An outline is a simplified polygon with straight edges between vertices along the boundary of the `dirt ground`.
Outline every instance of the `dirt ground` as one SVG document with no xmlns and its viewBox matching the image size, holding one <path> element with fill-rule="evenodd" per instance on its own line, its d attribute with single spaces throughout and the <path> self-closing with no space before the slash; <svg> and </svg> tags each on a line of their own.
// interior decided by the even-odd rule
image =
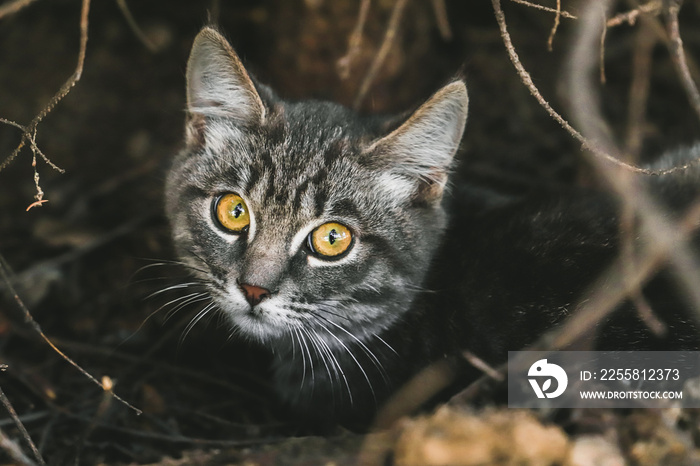
<svg viewBox="0 0 700 466">
<path fill-rule="evenodd" d="M 113 398 L 61 358 L 27 322 L 6 282 L 0 288 L 0 386 L 48 464 L 354 464 L 470 464 L 692 464 L 698 462 L 698 413 L 683 411 L 608 411 L 553 413 L 516 411 L 496 406 L 478 408 L 455 404 L 400 422 L 387 431 L 369 436 L 339 428 L 322 436 L 281 415 L 267 389 L 264 353 L 241 342 L 229 340 L 225 324 L 216 318 L 187 327 L 200 308 L 192 304 L 173 312 L 187 294 L 172 286 L 187 280 L 176 264 L 163 211 L 162 192 L 165 169 L 182 142 L 185 64 L 194 35 L 212 16 L 255 75 L 285 97 L 330 99 L 352 106 L 378 52 L 399 0 L 371 1 L 359 49 L 344 71 L 337 64 L 348 52 L 348 41 L 358 21 L 360 0 L 250 0 L 210 2 L 149 0 L 129 3 L 135 31 L 117 2 L 92 2 L 86 55 L 82 79 L 37 127 L 36 145 L 66 173 L 58 173 L 39 158 L 36 165 L 46 204 L 26 210 L 36 196 L 31 150 L 25 148 L 0 173 L 0 252 L 11 273 L 10 281 L 42 330 L 60 349 L 96 378 L 109 377 L 117 394 L 142 411 L 141 415 Z M 458 73 L 466 78 L 470 95 L 470 114 L 455 182 L 496 183 L 519 191 L 544 184 L 596 183 L 580 155 L 580 145 L 545 113 L 522 84 L 506 54 L 490 1 L 408 1 L 399 19 L 397 35 L 359 107 L 364 113 L 408 110 Z M 80 36 L 81 0 L 37 0 L 21 10 L 0 16 L 0 117 L 27 126 L 75 70 Z M 636 71 L 634 57 L 644 37 L 652 37 L 650 90 L 640 130 L 641 160 L 650 160 L 664 150 L 696 141 L 699 123 L 663 42 L 663 16 L 651 14 L 643 21 L 609 28 L 605 39 L 606 84 L 601 91 L 603 111 L 617 141 L 629 141 L 631 89 Z M 523 63 L 546 98 L 566 117 L 568 92 L 561 83 L 577 21 L 562 17 L 550 52 L 547 44 L 556 14 L 503 0 L 509 30 Z M 695 82 L 700 51 L 700 2 L 688 1 L 681 11 L 681 32 Z M 5 409 L 0 409 L 0 463 L 15 463 L 11 445 L 34 457 Z M 13 152 L 23 134 L 16 127 L 0 123 L 0 163 Z M 634 9 L 635 2 L 620 2 L 610 15 Z M 563 1 L 562 8 L 575 14 L 578 3 Z M 556 8 L 555 0 L 540 2 Z"/>
</svg>

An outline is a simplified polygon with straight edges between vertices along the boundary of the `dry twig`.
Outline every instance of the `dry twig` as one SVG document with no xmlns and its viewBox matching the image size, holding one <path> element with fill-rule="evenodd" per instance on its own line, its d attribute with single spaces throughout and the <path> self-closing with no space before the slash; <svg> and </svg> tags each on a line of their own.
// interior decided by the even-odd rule
<svg viewBox="0 0 700 466">
<path fill-rule="evenodd" d="M 446 41 L 450 41 L 453 36 L 450 26 L 446 6 L 444 0 L 432 0 L 432 5 L 436 16 L 436 20 L 442 39 Z"/>
<path fill-rule="evenodd" d="M 553 49 L 553 41 L 557 31 L 562 13 L 561 8 L 561 0 L 556 0 L 556 7 L 554 23 L 551 30 L 547 43 L 548 49 L 551 52 Z"/>
<path fill-rule="evenodd" d="M 367 74 L 363 80 L 354 103 L 354 108 L 358 110 L 377 74 L 384 62 L 394 42 L 407 0 L 396 0 L 381 46 L 374 59 Z"/>
<path fill-rule="evenodd" d="M 662 4 L 661 0 L 652 0 L 631 10 L 617 15 L 607 20 L 606 24 L 608 28 L 615 27 L 625 23 L 630 25 L 634 25 L 636 21 L 641 14 L 659 14 L 662 9 Z M 560 10 L 559 5 L 556 9 L 552 8 L 525 0 L 510 0 L 514 3 L 521 4 L 536 9 L 556 14 L 568 19 L 578 19 L 577 16 L 564 10 Z"/>
<path fill-rule="evenodd" d="M 14 299 L 24 316 L 25 323 L 29 325 L 53 350 L 67 362 L 72 365 L 80 372 L 91 381 L 100 387 L 102 390 L 107 391 L 116 399 L 126 406 L 133 410 L 138 416 L 142 411 L 135 407 L 112 391 L 111 387 L 107 387 L 84 369 L 59 349 L 43 332 L 40 326 L 33 318 L 29 310 L 19 296 L 13 285 L 12 280 L 9 274 L 10 268 L 2 255 L 0 255 L 0 277 Z"/>
<path fill-rule="evenodd" d="M 447 360 L 440 360 L 424 368 L 400 388 L 382 407 L 375 419 L 372 430 L 380 430 L 388 428 L 397 420 L 403 416 L 412 413 L 437 393 L 449 386 L 454 380 L 456 374 L 454 369 Z"/>
<path fill-rule="evenodd" d="M 538 4 L 525 0 L 510 0 L 514 3 L 517 3 L 536 9 L 549 12 L 554 13 L 562 17 L 570 19 L 577 19 L 576 16 L 564 10 L 561 10 L 560 5 L 558 0 L 558 7 L 559 8 L 555 9 Z"/>
<path fill-rule="evenodd" d="M 668 6 L 665 12 L 667 21 L 668 33 L 670 40 L 670 49 L 673 60 L 684 88 L 697 115 L 700 119 L 700 93 L 691 76 L 688 66 L 682 40 L 680 36 L 678 14 L 683 0 L 669 0 Z"/>
<path fill-rule="evenodd" d="M 0 400 L 10 415 L 25 441 L 29 446 L 38 464 L 43 465 L 46 464 L 26 429 L 9 400 L 2 389 L 0 387 Z"/>
<path fill-rule="evenodd" d="M 637 173 L 641 173 L 649 175 L 659 175 L 671 173 L 684 170 L 691 166 L 700 163 L 700 160 L 695 160 L 682 165 L 663 170 L 653 170 L 637 167 L 621 161 L 611 155 L 603 149 L 586 138 L 569 124 L 549 103 L 542 95 L 537 87 L 534 83 L 528 71 L 524 68 L 514 47 L 510 36 L 502 9 L 500 0 L 491 0 L 494 10 L 495 15 L 506 50 L 521 80 L 538 102 L 557 123 L 558 123 L 585 148 L 592 152 L 598 157 L 612 164 Z"/>
<path fill-rule="evenodd" d="M 595 146 L 600 147 L 608 154 L 621 154 L 610 136 L 613 132 L 607 127 L 600 108 L 598 96 L 589 74 L 595 63 L 595 53 L 596 37 L 604 26 L 598 20 L 598 8 L 605 7 L 604 3 L 596 3 L 587 8 L 581 20 L 577 38 L 570 57 L 570 65 L 567 79 L 572 112 L 587 141 L 595 141 Z M 641 221 L 640 233 L 651 242 L 664 244 L 676 235 L 675 228 L 665 217 L 663 211 L 651 197 L 643 185 L 636 179 L 623 172 L 621 166 L 611 166 L 598 158 L 583 152 L 601 177 L 622 202 L 624 208 L 631 208 Z M 669 257 L 673 272 L 696 309 L 700 309 L 700 290 L 696 285 L 700 280 L 699 268 L 693 253 L 686 241 L 678 241 L 669 251 Z"/>
<path fill-rule="evenodd" d="M 597 282 L 592 288 L 593 291 L 588 300 L 579 307 L 574 315 L 567 319 L 563 326 L 552 329 L 539 337 L 536 342 L 528 346 L 527 350 L 536 351 L 558 350 L 569 347 L 585 335 L 590 332 L 628 296 L 636 289 L 641 288 L 650 275 L 660 267 L 669 255 L 669 251 L 674 248 L 674 242 L 685 241 L 700 225 L 700 201 L 688 210 L 683 218 L 675 226 L 674 237 L 663 243 L 655 243 L 641 254 L 631 275 L 624 277 L 621 273 L 624 258 L 620 257 Z M 493 375 L 484 375 L 457 394 L 452 397 L 449 403 L 460 405 L 470 400 L 486 387 L 494 380 Z M 508 364 L 503 364 L 494 370 L 505 377 Z"/>
<path fill-rule="evenodd" d="M 134 34 L 150 52 L 154 53 L 158 52 L 158 47 L 147 37 L 134 18 L 125 0 L 116 0 L 117 5 L 122 13 L 128 24 Z"/>
<path fill-rule="evenodd" d="M 36 463 L 26 456 L 18 445 L 11 439 L 6 435 L 2 429 L 0 429 L 0 448 L 5 451 L 8 455 L 13 460 L 19 465 L 24 466 L 35 466 Z M 42 460 L 42 464 L 44 464 Z"/>
<path fill-rule="evenodd" d="M 678 242 L 687 240 L 690 235 L 697 229 L 700 221 L 700 203 L 696 203 L 676 226 L 673 237 L 669 238 L 663 242 L 655 242 L 648 250 L 641 254 L 631 275 L 624 277 L 620 273 L 623 258 L 619 258 L 599 280 L 597 285 L 593 287 L 594 291 L 589 300 L 574 314 L 560 331 L 550 332 L 541 338 L 538 343 L 532 346 L 539 348 L 556 349 L 567 347 L 587 332 L 614 310 L 617 305 L 636 288 L 640 288 L 654 271 L 658 270 Z"/>
<path fill-rule="evenodd" d="M 635 43 L 633 59 L 632 81 L 629 92 L 628 121 L 625 145 L 625 153 L 630 161 L 637 161 L 642 147 L 645 112 L 649 94 L 653 46 L 658 42 L 649 29 L 649 21 L 643 21 L 635 35 Z M 635 231 L 635 215 L 628 206 L 622 209 L 620 226 L 622 263 L 624 276 L 631 276 L 636 264 L 636 257 L 633 239 Z M 658 336 L 663 336 L 667 330 L 666 326 L 656 315 L 639 287 L 632 286 L 630 297 L 637 311 L 638 316 L 653 333 Z"/>
<path fill-rule="evenodd" d="M 600 35 L 599 58 L 600 80 L 601 84 L 606 84 L 605 61 L 605 43 L 607 32 L 606 19 L 606 15 L 605 11 L 602 11 L 602 18 L 603 24 L 602 31 Z"/>
<path fill-rule="evenodd" d="M 606 25 L 609 28 L 618 26 L 625 23 L 631 26 L 635 24 L 638 17 L 642 14 L 649 14 L 651 15 L 661 13 L 662 3 L 660 0 L 652 0 L 627 12 L 621 13 L 607 20 Z"/>
<path fill-rule="evenodd" d="M 478 357 L 470 351 L 464 351 L 462 354 L 465 359 L 473 366 L 483 372 L 489 377 L 495 380 L 500 381 L 504 380 L 504 376 L 482 359 Z"/>
<path fill-rule="evenodd" d="M 625 152 L 633 160 L 638 160 L 643 141 L 643 129 L 646 121 L 645 116 L 651 80 L 652 60 L 652 53 L 657 40 L 651 32 L 649 22 L 643 20 L 636 34 L 632 70 L 632 81 L 630 85 L 626 136 L 625 143 Z"/>
<path fill-rule="evenodd" d="M 83 0 L 82 4 L 80 24 L 80 46 L 78 56 L 78 62 L 74 72 L 47 104 L 32 120 L 26 127 L 2 118 L 0 122 L 20 128 L 23 132 L 20 142 L 13 152 L 0 164 L 0 172 L 10 163 L 14 160 L 25 145 L 29 142 L 34 155 L 33 164 L 35 175 L 35 182 L 37 186 L 37 203 L 33 203 L 30 208 L 36 205 L 41 205 L 43 200 L 43 192 L 38 185 L 38 174 L 36 168 L 35 157 L 37 153 L 42 157 L 44 161 L 57 171 L 63 173 L 63 170 L 58 167 L 49 160 L 38 148 L 35 141 L 36 137 L 36 131 L 39 124 L 70 91 L 80 79 L 82 74 L 86 52 L 88 36 L 88 17 L 90 5 L 90 0 Z"/>
<path fill-rule="evenodd" d="M 0 19 L 8 15 L 15 13 L 21 9 L 37 0 L 12 0 L 7 2 L 0 6 Z"/>
<path fill-rule="evenodd" d="M 352 63 L 355 58 L 359 53 L 364 29 L 370 5 L 370 0 L 362 0 L 358 20 L 349 38 L 348 45 L 348 50 L 346 54 L 337 61 L 336 66 L 341 79 L 347 79 L 350 75 L 350 71 Z"/>
</svg>

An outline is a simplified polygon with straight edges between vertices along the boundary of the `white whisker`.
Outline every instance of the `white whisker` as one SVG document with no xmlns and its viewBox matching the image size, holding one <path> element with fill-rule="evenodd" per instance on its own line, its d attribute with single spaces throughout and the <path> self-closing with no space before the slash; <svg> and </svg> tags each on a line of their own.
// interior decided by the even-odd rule
<svg viewBox="0 0 700 466">
<path fill-rule="evenodd" d="M 335 323 L 316 314 L 312 313 L 311 315 L 317 318 L 316 322 L 333 338 L 334 338 L 353 360 L 362 373 L 369 387 L 376 404 L 376 395 L 371 381 L 368 375 L 365 370 L 352 352 L 345 344 L 342 340 L 321 323 L 318 319 L 322 319 L 325 321 L 337 326 Z"/>
<path fill-rule="evenodd" d="M 215 303 L 212 302 L 207 305 L 195 315 L 195 316 L 188 324 L 184 330 L 182 335 L 180 339 L 180 344 L 182 344 L 190 332 L 199 321 L 208 313 L 215 308 Z"/>
<path fill-rule="evenodd" d="M 163 289 L 150 294 L 144 299 L 150 299 L 154 297 L 172 290 L 181 289 L 199 285 L 201 286 L 201 282 L 185 282 L 187 283 L 182 283 L 170 286 Z"/>
</svg>

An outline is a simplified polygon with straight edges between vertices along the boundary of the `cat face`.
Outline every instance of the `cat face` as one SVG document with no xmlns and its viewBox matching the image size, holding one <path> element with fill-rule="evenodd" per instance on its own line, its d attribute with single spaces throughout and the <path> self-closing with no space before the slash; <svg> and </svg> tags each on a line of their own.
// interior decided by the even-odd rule
<svg viewBox="0 0 700 466">
<path fill-rule="evenodd" d="M 466 119 L 467 105 L 466 87 L 460 80 L 445 86 L 399 126 L 394 119 L 361 117 L 336 104 L 311 101 L 291 104 L 276 97 L 270 89 L 254 83 L 225 39 L 211 28 L 205 28 L 196 38 L 188 65 L 188 112 L 186 147 L 177 157 L 167 176 L 166 207 L 178 253 L 206 286 L 215 304 L 242 334 L 265 343 L 289 341 L 301 332 L 313 332 L 331 346 L 379 332 L 407 312 L 421 284 L 446 222 L 441 200 L 450 164 L 459 144 Z"/>
</svg>

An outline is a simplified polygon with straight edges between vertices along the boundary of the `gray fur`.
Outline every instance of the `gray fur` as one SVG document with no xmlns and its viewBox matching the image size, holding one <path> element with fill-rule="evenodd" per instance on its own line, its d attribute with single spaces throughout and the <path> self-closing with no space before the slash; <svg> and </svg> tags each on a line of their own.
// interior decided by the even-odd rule
<svg viewBox="0 0 700 466">
<path fill-rule="evenodd" d="M 289 359 L 278 362 L 278 372 L 304 373 L 301 383 L 324 374 L 351 393 L 346 374 L 357 369 L 368 379 L 365 365 L 379 363 L 371 354 L 361 362 L 352 352 L 367 352 L 369 343 L 407 312 L 423 280 L 447 222 L 440 200 L 450 167 L 461 138 L 468 110 L 465 83 L 456 80 L 439 91 L 400 126 L 390 131 L 393 119 L 361 117 L 337 104 L 311 101 L 292 103 L 276 98 L 270 89 L 253 82 L 224 38 L 212 28 L 206 28 L 197 36 L 188 65 L 188 115 L 186 148 L 177 156 L 167 176 L 166 207 L 178 253 L 208 290 L 217 309 L 229 318 L 236 333 L 264 344 Z M 315 257 L 306 245 L 307 235 L 316 227 L 332 220 L 350 227 L 355 241 L 349 253 L 336 261 Z M 243 196 L 253 217 L 249 233 L 238 236 L 222 231 L 212 217 L 212 202 L 219 194 L 232 192 Z M 236 283 L 248 283 L 271 290 L 273 294 L 252 309 Z"/>
</svg>

